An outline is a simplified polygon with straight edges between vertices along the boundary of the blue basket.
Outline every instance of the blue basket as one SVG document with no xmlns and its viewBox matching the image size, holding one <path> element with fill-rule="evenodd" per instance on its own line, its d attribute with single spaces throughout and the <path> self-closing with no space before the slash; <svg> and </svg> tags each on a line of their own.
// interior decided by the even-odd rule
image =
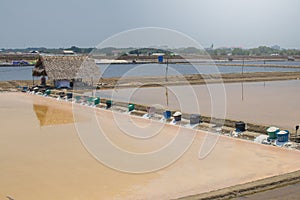
<svg viewBox="0 0 300 200">
<path fill-rule="evenodd" d="M 168 111 L 164 111 L 163 114 L 164 118 L 166 119 L 170 119 L 171 117 L 171 111 L 167 110 Z"/>
<path fill-rule="evenodd" d="M 28 91 L 28 87 L 27 86 L 23 86 L 22 88 L 22 92 L 27 92 Z"/>
<path fill-rule="evenodd" d="M 277 141 L 280 142 L 288 142 L 289 138 L 289 131 L 287 130 L 283 130 L 285 131 L 281 131 L 277 133 Z"/>
</svg>

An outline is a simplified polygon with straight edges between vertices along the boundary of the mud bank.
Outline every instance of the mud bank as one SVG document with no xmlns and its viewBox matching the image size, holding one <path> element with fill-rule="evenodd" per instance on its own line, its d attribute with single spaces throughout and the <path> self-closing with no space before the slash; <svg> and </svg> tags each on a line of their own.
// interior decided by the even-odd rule
<svg viewBox="0 0 300 200">
<path fill-rule="evenodd" d="M 181 76 L 180 77 L 176 76 L 170 76 L 166 81 L 166 78 L 162 76 L 163 77 L 123 77 L 122 79 L 118 78 L 107 78 L 99 80 L 98 88 L 101 89 L 106 89 L 106 88 L 110 89 L 116 87 L 159 87 L 163 85 L 188 85 L 186 84 L 197 85 L 215 83 L 223 83 L 246 82 L 273 81 L 276 80 L 291 80 L 300 78 L 300 72 L 259 72 L 255 73 L 243 73 L 221 74 L 213 74 L 209 75 L 203 74 L 202 75 L 198 74 Z"/>
<path fill-rule="evenodd" d="M 220 190 L 214 191 L 207 193 L 180 198 L 177 200 L 225 200 L 248 195 L 260 192 L 282 187 L 300 182 L 300 171 L 296 171 L 296 172 L 286 174 L 260 180 L 253 182 L 248 183 L 226 188 Z"/>
<path fill-rule="evenodd" d="M 95 83 L 94 87 L 100 89 L 110 89 L 116 87 L 124 87 L 122 88 L 131 87 L 159 87 L 163 85 L 184 85 L 188 84 L 197 85 L 215 83 L 223 83 L 246 82 L 273 81 L 278 80 L 287 80 L 300 79 L 300 72 L 258 72 L 256 73 L 243 73 L 221 74 L 214 74 L 210 75 L 202 74 L 187 75 L 178 77 L 179 76 L 171 76 L 166 80 L 165 76 L 157 77 L 142 77 L 102 78 L 97 82 Z M 16 80 L 14 81 L 0 81 L 0 91 L 13 91 L 19 86 L 33 86 L 33 81 Z M 47 84 L 51 85 L 53 81 L 47 81 Z M 39 81 L 35 81 L 35 84 L 39 83 Z"/>
</svg>

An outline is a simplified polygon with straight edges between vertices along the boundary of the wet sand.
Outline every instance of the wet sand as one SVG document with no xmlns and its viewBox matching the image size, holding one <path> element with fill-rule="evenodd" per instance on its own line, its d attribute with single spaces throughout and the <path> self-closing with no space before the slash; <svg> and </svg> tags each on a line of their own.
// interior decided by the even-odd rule
<svg viewBox="0 0 300 200">
<path fill-rule="evenodd" d="M 76 119 L 71 118 L 72 108 L 70 103 L 62 102 L 47 98 L 17 93 L 1 93 L 0 98 L 0 125 L 1 129 L 0 138 L 0 198 L 4 199 L 9 196 L 15 199 L 130 199 L 168 199 L 206 192 L 281 174 L 300 170 L 300 152 L 255 144 L 251 142 L 221 136 L 210 154 L 202 160 L 198 158 L 199 150 L 205 138 L 206 133 L 189 129 L 181 129 L 180 134 L 185 134 L 184 138 L 196 134 L 195 140 L 191 146 L 180 159 L 171 165 L 155 172 L 139 174 L 131 174 L 114 170 L 102 164 L 91 156 L 86 150 L 79 138 L 73 120 L 82 125 L 88 127 L 92 123 L 94 118 L 101 122 L 101 127 L 106 130 L 111 140 L 121 148 L 135 152 L 143 152 L 152 151 L 168 143 L 174 136 L 180 128 L 172 125 L 165 125 L 155 137 L 144 140 L 133 139 L 118 128 L 113 120 L 112 112 L 103 110 L 95 111 L 86 107 L 77 107 L 82 110 L 76 113 Z M 149 124 L 149 120 L 137 118 L 137 117 L 120 114 L 119 119 L 127 125 L 126 121 L 133 121 L 140 126 L 155 128 L 162 124 L 155 122 Z M 93 133 L 88 128 L 84 134 L 90 134 L 93 138 Z"/>
</svg>

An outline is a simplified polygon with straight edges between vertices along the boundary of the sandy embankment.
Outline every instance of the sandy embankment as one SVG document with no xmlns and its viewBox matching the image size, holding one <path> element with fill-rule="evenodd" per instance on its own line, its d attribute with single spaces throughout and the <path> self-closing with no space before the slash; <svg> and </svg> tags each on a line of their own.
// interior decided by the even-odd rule
<svg viewBox="0 0 300 200">
<path fill-rule="evenodd" d="M 98 81 L 104 85 L 99 88 L 103 89 L 110 89 L 116 86 L 121 87 L 154 87 L 164 85 L 174 85 L 191 84 L 195 85 L 200 84 L 219 83 L 248 82 L 268 81 L 281 80 L 291 80 L 300 78 L 300 72 L 257 72 L 255 73 L 240 73 L 207 75 L 203 74 L 203 75 L 198 74 L 181 76 L 182 77 L 174 76 L 169 76 L 167 83 L 164 76 L 158 77 L 142 77 L 104 78 Z M 32 86 L 32 81 L 25 81 L 19 80 L 17 81 L 0 81 L 0 91 L 11 91 L 16 90 L 17 86 Z M 52 85 L 52 82 L 48 80 L 48 84 Z M 39 83 L 37 80 L 35 84 Z"/>
<path fill-rule="evenodd" d="M 257 180 L 300 170 L 300 153 L 296 151 L 261 145 L 246 141 L 220 136 L 217 143 L 205 159 L 199 159 L 199 150 L 206 139 L 207 133 L 190 129 L 186 129 L 166 124 L 161 128 L 157 135 L 146 140 L 134 138 L 124 133 L 124 129 L 120 128 L 113 119 L 112 112 L 98 109 L 95 113 L 92 108 L 80 106 L 77 110 L 75 121 L 87 129 L 81 134 L 90 134 L 96 150 L 102 146 L 97 146 L 97 133 L 93 128 L 98 119 L 111 142 L 123 149 L 137 153 L 153 151 L 169 143 L 177 133 L 185 138 L 195 135 L 195 140 L 187 151 L 175 162 L 167 167 L 151 173 L 133 174 L 120 172 L 105 166 L 91 156 L 82 145 L 75 128 L 71 104 L 53 99 L 18 93 L 2 93 L 0 97 L 0 124 L 1 128 L 0 139 L 0 178 L 0 198 L 4 199 L 9 196 L 15 199 L 148 199 L 170 199 L 207 192 Z M 118 119 L 122 120 L 126 127 L 134 126 L 147 127 L 152 130 L 163 124 L 156 122 L 122 114 L 117 114 Z M 106 155 L 110 156 L 110 151 L 106 151 Z M 125 159 L 117 156 L 113 159 Z M 137 161 L 136 165 L 145 165 Z M 65 116 L 61 113 L 70 113 Z"/>
<path fill-rule="evenodd" d="M 300 78 L 300 72 L 257 72 L 255 73 L 247 73 L 217 74 L 213 74 L 209 75 L 203 74 L 202 75 L 198 74 L 191 75 L 177 76 L 169 76 L 167 82 L 165 77 L 132 77 L 112 78 L 106 78 L 99 81 L 104 86 L 98 87 L 101 89 L 109 89 L 113 88 L 117 86 L 118 88 L 122 87 L 126 88 L 127 87 L 160 87 L 163 85 L 184 85 L 189 84 L 194 85 L 198 85 L 214 83 L 223 83 L 246 82 L 273 81 L 278 80 L 291 80 Z"/>
</svg>

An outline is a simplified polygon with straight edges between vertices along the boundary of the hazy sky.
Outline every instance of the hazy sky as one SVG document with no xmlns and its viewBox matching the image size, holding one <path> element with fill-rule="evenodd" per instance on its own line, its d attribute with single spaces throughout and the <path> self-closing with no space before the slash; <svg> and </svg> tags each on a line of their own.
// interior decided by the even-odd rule
<svg viewBox="0 0 300 200">
<path fill-rule="evenodd" d="M 215 47 L 226 46 L 254 47 L 260 45 L 272 45 L 277 44 L 285 48 L 300 48 L 300 0 L 294 0 L 68 0 L 0 0 L 0 20 L 1 24 L 0 37 L 0 48 L 31 47 L 69 47 L 73 45 L 83 47 L 93 47 L 110 36 L 129 29 L 144 27 L 160 27 L 173 29 L 185 33 L 207 48 L 213 43 Z"/>
</svg>

